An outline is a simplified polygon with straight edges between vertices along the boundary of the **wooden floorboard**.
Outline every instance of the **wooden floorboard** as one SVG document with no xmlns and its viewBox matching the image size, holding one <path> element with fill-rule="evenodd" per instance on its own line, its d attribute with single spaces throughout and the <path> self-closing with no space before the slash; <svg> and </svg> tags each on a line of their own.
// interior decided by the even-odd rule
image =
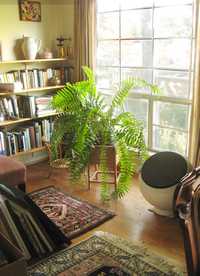
<svg viewBox="0 0 200 276">
<path fill-rule="evenodd" d="M 87 190 L 87 186 L 82 186 L 74 187 L 68 179 L 68 172 L 64 169 L 54 169 L 54 170 L 49 180 L 47 177 L 49 172 L 49 168 L 48 163 L 45 162 L 30 166 L 27 169 L 28 181 L 27 190 L 29 192 L 51 185 L 57 186 L 64 191 L 102 207 L 110 209 L 116 213 L 116 217 L 115 217 L 78 238 L 74 239 L 73 243 L 79 242 L 89 236 L 94 232 L 100 230 L 110 232 L 125 238 L 131 241 L 136 241 L 150 248 L 158 254 L 174 260 L 181 265 L 185 265 L 183 242 L 181 232 L 177 220 L 159 216 L 149 211 L 150 206 L 144 199 L 139 190 L 138 180 L 133 181 L 133 184 L 129 193 L 121 200 L 112 201 L 106 205 L 101 202 L 99 194 L 99 184 L 93 184 L 90 191 Z"/>
</svg>

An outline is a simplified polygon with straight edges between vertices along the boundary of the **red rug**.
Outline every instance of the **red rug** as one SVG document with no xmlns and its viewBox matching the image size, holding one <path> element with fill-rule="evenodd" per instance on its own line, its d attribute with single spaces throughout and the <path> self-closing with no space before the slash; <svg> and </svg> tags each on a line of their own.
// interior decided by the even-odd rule
<svg viewBox="0 0 200 276">
<path fill-rule="evenodd" d="M 31 193 L 29 195 L 31 198 L 40 208 L 62 231 L 69 239 L 74 238 L 84 233 L 101 224 L 107 220 L 111 219 L 115 214 L 111 212 L 95 206 L 89 203 L 68 195 L 51 186 Z"/>
</svg>

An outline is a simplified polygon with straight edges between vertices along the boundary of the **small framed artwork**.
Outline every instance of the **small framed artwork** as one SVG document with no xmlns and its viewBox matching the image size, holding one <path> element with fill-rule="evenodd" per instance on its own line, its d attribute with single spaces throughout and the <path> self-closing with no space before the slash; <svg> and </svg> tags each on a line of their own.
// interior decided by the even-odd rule
<svg viewBox="0 0 200 276">
<path fill-rule="evenodd" d="M 19 12 L 20 20 L 24 21 L 39 22 L 41 21 L 41 3 L 37 1 L 27 1 L 19 0 Z"/>
</svg>

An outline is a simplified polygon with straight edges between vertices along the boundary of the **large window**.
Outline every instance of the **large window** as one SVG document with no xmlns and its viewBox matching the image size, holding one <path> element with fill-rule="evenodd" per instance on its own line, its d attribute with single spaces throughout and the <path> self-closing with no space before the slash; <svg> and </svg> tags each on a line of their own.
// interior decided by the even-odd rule
<svg viewBox="0 0 200 276">
<path fill-rule="evenodd" d="M 143 122 L 144 128 L 144 132 L 149 150 L 154 151 L 166 150 L 175 151 L 187 156 L 188 152 L 188 137 L 192 97 L 194 42 L 195 44 L 194 19 L 194 4 L 192 0 L 97 0 L 97 84 L 99 89 L 109 98 L 115 88 L 122 80 L 132 76 L 143 78 L 152 83 L 158 84 L 163 90 L 159 96 L 151 95 L 150 91 L 144 89 L 135 91 L 131 93 L 126 103 L 124 108 L 132 113 Z"/>
</svg>

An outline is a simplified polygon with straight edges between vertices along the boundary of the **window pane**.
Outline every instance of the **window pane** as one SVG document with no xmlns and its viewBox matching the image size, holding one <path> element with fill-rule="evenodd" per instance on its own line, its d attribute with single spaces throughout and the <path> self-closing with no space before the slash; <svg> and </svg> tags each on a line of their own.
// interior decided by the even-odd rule
<svg viewBox="0 0 200 276">
<path fill-rule="evenodd" d="M 126 9 L 137 8 L 148 7 L 152 7 L 153 3 L 153 0 L 120 0 L 121 5 L 121 9 Z"/>
<path fill-rule="evenodd" d="M 148 69 L 139 69 L 123 68 L 121 71 L 121 76 L 122 80 L 129 79 L 127 78 L 131 77 L 137 78 L 144 79 L 149 82 L 152 83 L 152 70 Z M 134 89 L 134 94 L 135 92 L 140 93 L 138 92 L 146 93 L 150 93 L 149 89 L 141 88 L 139 89 Z"/>
<path fill-rule="evenodd" d="M 102 13 L 98 15 L 98 22 L 97 20 L 98 28 L 98 35 L 97 33 L 98 39 L 117 38 L 119 37 L 119 14 L 118 12 L 114 12 L 112 13 Z"/>
<path fill-rule="evenodd" d="M 176 36 L 181 37 L 190 37 L 192 34 L 192 6 L 181 6 L 177 7 L 155 8 L 154 19 L 154 23 L 155 37 L 172 37 Z"/>
<path fill-rule="evenodd" d="M 119 10 L 119 0 L 98 0 L 97 2 L 97 6 L 98 12 L 108 11 Z"/>
<path fill-rule="evenodd" d="M 187 143 L 187 133 L 182 132 L 165 128 L 154 127 L 153 130 L 153 149 L 159 150 L 161 151 L 165 151 L 167 150 L 177 152 L 183 155 L 186 155 Z"/>
<path fill-rule="evenodd" d="M 112 96 L 104 94 L 103 94 L 105 102 L 108 106 L 110 106 L 112 101 Z"/>
<path fill-rule="evenodd" d="M 189 4 L 193 3 L 193 0 L 154 0 L 155 7 L 156 6 L 160 6 L 171 5 L 175 5 L 179 4 L 181 5 L 185 4 Z"/>
<path fill-rule="evenodd" d="M 141 66 L 150 67 L 152 66 L 152 42 L 150 41 L 142 41 L 136 40 L 138 41 L 122 41 L 121 44 L 121 58 L 122 66 L 136 66 L 143 67 Z"/>
<path fill-rule="evenodd" d="M 120 81 L 119 72 L 119 68 L 114 68 L 98 67 L 96 72 L 97 78 L 97 87 L 107 89 L 112 89 L 114 86 L 119 85 L 119 79 Z"/>
<path fill-rule="evenodd" d="M 125 11 L 121 13 L 121 34 L 122 38 L 134 38 L 147 37 L 147 38 L 152 36 L 152 10 L 150 9 L 144 9 L 146 10 L 141 10 Z"/>
<path fill-rule="evenodd" d="M 172 71 L 162 70 L 155 70 L 154 73 L 154 83 L 158 85 L 162 90 L 162 95 L 171 97 L 182 98 L 189 98 L 189 73 L 185 72 Z"/>
<path fill-rule="evenodd" d="M 191 41 L 188 39 L 161 39 L 159 40 L 155 40 L 154 45 L 154 65 L 157 67 L 173 68 L 182 69 L 187 69 L 189 68 L 190 60 L 190 55 Z"/>
<path fill-rule="evenodd" d="M 128 98 L 125 104 L 125 110 L 132 113 L 136 118 L 142 122 L 144 127 L 147 127 L 148 117 L 148 101 L 146 100 L 140 99 L 136 99 Z"/>
<path fill-rule="evenodd" d="M 101 66 L 115 66 L 119 65 L 119 42 L 117 41 L 100 41 L 98 42 L 97 51 L 97 64 Z"/>
<path fill-rule="evenodd" d="M 154 102 L 154 106 L 153 123 L 159 125 L 163 126 L 167 126 L 175 128 L 187 130 L 188 126 L 189 107 L 186 105 L 177 104 L 171 103 L 167 103 L 156 101 L 158 102 Z"/>
</svg>

